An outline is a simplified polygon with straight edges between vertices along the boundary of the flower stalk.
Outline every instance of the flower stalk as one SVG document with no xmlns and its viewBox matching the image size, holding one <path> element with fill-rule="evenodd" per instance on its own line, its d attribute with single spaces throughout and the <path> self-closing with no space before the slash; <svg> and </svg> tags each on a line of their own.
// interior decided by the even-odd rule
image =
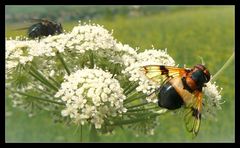
<svg viewBox="0 0 240 148">
<path fill-rule="evenodd" d="M 57 52 L 56 54 L 59 59 L 60 60 L 68 75 L 70 75 L 70 71 L 67 65 L 67 63 L 66 63 L 61 55 L 61 53 Z"/>
<path fill-rule="evenodd" d="M 99 137 L 96 129 L 94 125 L 91 125 L 90 129 L 89 140 L 91 142 L 99 142 L 100 141 L 100 137 Z"/>
<path fill-rule="evenodd" d="M 90 64 L 90 68 L 94 68 L 94 55 L 92 51 L 89 51 L 89 58 Z"/>
<path fill-rule="evenodd" d="M 30 74 L 38 80 L 50 88 L 56 91 L 58 90 L 58 87 L 57 87 L 50 82 L 48 82 L 50 81 L 46 79 L 45 76 L 44 76 L 36 69 L 32 66 L 30 66 L 30 70 L 32 71 L 29 71 Z"/>
<path fill-rule="evenodd" d="M 211 80 L 212 82 L 215 81 L 215 80 L 226 68 L 230 65 L 234 58 L 234 51 L 231 56 L 226 62 L 218 71 L 212 78 Z"/>
<path fill-rule="evenodd" d="M 132 85 L 127 89 L 126 90 L 124 93 L 126 95 L 130 94 L 130 93 L 138 87 L 138 84 L 136 83 Z"/>
<path fill-rule="evenodd" d="M 148 96 L 145 94 L 139 94 L 136 90 L 135 93 L 134 93 L 130 96 L 128 96 L 126 100 L 124 102 L 125 105 L 132 102 L 136 100 L 139 100 L 144 98 Z"/>
<path fill-rule="evenodd" d="M 49 79 L 53 81 L 56 85 L 59 89 L 61 85 L 57 80 L 56 80 L 52 77 L 50 76 L 49 75 Z"/>
<path fill-rule="evenodd" d="M 155 109 L 159 109 L 159 106 L 154 106 L 156 107 L 152 107 L 141 109 L 129 109 L 128 112 L 135 112 L 148 111 L 153 111 Z"/>
<path fill-rule="evenodd" d="M 146 105 L 150 104 L 147 102 L 143 102 L 145 103 L 134 105 L 126 108 L 129 109 L 134 108 Z"/>
<path fill-rule="evenodd" d="M 47 102 L 55 104 L 64 106 L 66 104 L 63 103 L 52 100 L 51 100 L 37 96 L 30 95 L 26 93 L 18 91 L 12 91 L 12 93 L 17 93 L 21 95 L 26 96 L 31 99 L 34 99 Z"/>
<path fill-rule="evenodd" d="M 80 125 L 80 142 L 83 142 L 83 137 L 82 139 L 83 136 L 82 125 Z"/>
</svg>

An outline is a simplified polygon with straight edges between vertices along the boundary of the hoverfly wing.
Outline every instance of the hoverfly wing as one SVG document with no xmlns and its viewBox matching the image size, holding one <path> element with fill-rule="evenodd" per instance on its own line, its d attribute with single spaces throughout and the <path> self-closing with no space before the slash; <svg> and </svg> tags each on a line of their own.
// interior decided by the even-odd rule
<svg viewBox="0 0 240 148">
<path fill-rule="evenodd" d="M 33 23 L 34 23 L 45 21 L 49 21 L 47 19 L 41 18 L 43 19 L 34 18 L 30 18 L 29 21 Z"/>
<path fill-rule="evenodd" d="M 197 91 L 193 96 L 192 101 L 187 107 L 185 111 L 184 120 L 186 127 L 187 131 L 192 133 L 194 137 L 197 136 L 198 133 L 200 128 L 201 120 L 201 116 L 202 100 L 202 92 Z"/>
<path fill-rule="evenodd" d="M 175 77 L 179 77 L 182 76 L 185 70 L 184 68 L 179 68 L 171 66 L 155 65 L 148 65 L 146 66 L 142 66 L 140 70 L 144 72 L 145 76 L 151 80 L 160 84 L 160 87 L 156 89 L 152 93 L 148 95 L 148 98 L 157 98 L 157 96 L 159 93 L 163 85 L 170 80 Z"/>
<path fill-rule="evenodd" d="M 33 24 L 37 22 L 38 23 L 39 23 L 43 20 L 39 19 L 28 19 L 27 21 L 23 21 L 25 22 L 21 25 L 24 27 L 13 27 L 16 28 L 12 30 L 14 31 L 25 30 L 29 30 L 32 25 L 35 25 Z"/>
<path fill-rule="evenodd" d="M 13 31 L 26 30 L 30 28 L 28 27 L 21 27 L 23 28 L 19 28 L 13 29 Z"/>
<path fill-rule="evenodd" d="M 174 77 L 183 76 L 185 72 L 185 69 L 183 68 L 179 68 L 171 66 L 155 65 L 149 65 L 145 66 L 142 66 L 141 69 L 148 78 L 158 83 L 160 83 L 164 81 L 166 81 L 166 79 L 170 79 Z"/>
<path fill-rule="evenodd" d="M 32 23 L 25 21 L 19 26 L 20 25 L 13 26 L 13 29 L 11 30 L 15 31 L 24 30 L 28 30 L 32 24 Z"/>
<path fill-rule="evenodd" d="M 56 24 L 54 22 L 49 20 L 49 19 L 44 18 L 40 19 L 35 18 L 32 18 L 28 20 L 31 21 L 33 23 L 41 23 L 43 25 L 47 26 L 49 24 Z"/>
</svg>

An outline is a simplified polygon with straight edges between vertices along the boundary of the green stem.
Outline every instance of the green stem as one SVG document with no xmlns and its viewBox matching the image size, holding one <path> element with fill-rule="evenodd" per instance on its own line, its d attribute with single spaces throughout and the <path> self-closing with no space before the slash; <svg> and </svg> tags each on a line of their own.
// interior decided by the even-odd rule
<svg viewBox="0 0 240 148">
<path fill-rule="evenodd" d="M 90 130 L 89 141 L 92 142 L 99 142 L 100 138 L 97 133 L 97 131 L 94 125 L 92 124 L 90 128 L 92 128 Z"/>
<path fill-rule="evenodd" d="M 146 102 L 141 104 L 130 106 L 131 107 L 127 107 L 127 109 L 138 107 L 143 106 L 150 103 Z"/>
<path fill-rule="evenodd" d="M 126 111 L 128 112 L 136 112 L 150 110 L 155 109 L 159 109 L 159 107 L 157 106 L 153 107 L 152 107 L 141 109 L 132 109 Z"/>
<path fill-rule="evenodd" d="M 127 89 L 124 93 L 126 96 L 132 92 L 133 90 L 137 88 L 138 84 L 136 83 L 132 85 L 131 85 L 129 89 Z"/>
<path fill-rule="evenodd" d="M 152 112 L 140 112 L 142 113 L 136 112 L 127 112 L 123 114 L 128 116 L 129 115 L 136 115 L 134 116 L 139 117 L 148 116 L 152 114 Z"/>
<path fill-rule="evenodd" d="M 92 51 L 90 49 L 89 54 L 89 58 L 90 64 L 90 68 L 94 68 L 94 56 Z"/>
<path fill-rule="evenodd" d="M 80 125 L 80 141 L 82 144 L 82 125 Z"/>
<path fill-rule="evenodd" d="M 58 88 L 62 85 L 57 81 L 53 78 L 53 77 L 49 76 L 49 79 L 53 81 L 57 86 Z"/>
<path fill-rule="evenodd" d="M 125 87 L 123 93 L 124 93 L 136 82 L 129 82 L 131 83 L 127 85 L 126 83 L 127 87 Z"/>
<path fill-rule="evenodd" d="M 33 72 L 29 71 L 29 74 L 39 81 L 46 86 L 51 89 L 55 90 L 55 88 L 50 85 L 40 77 L 36 74 Z"/>
<path fill-rule="evenodd" d="M 33 99 L 39 100 L 52 103 L 60 105 L 66 105 L 63 103 L 59 102 L 47 99 L 36 96 L 31 95 L 21 92 L 17 91 L 13 91 L 11 92 L 17 93 L 21 95 L 29 97 Z"/>
<path fill-rule="evenodd" d="M 114 78 L 115 74 L 116 74 L 117 68 L 116 63 L 113 68 L 112 77 L 110 78 Z"/>
<path fill-rule="evenodd" d="M 130 102 L 128 101 L 132 99 L 133 98 L 137 98 L 135 97 L 139 95 L 137 91 L 136 91 L 134 92 L 128 96 L 127 97 L 125 101 L 124 99 L 124 103 Z"/>
<path fill-rule="evenodd" d="M 47 92 L 47 90 L 43 90 L 37 87 L 35 87 L 35 89 L 41 92 L 46 95 L 50 96 L 51 97 L 55 95 L 51 93 L 50 93 L 49 89 Z"/>
<path fill-rule="evenodd" d="M 58 87 L 54 86 L 51 82 L 47 81 L 49 80 L 44 77 L 46 76 L 44 76 L 37 70 L 32 66 L 31 65 L 30 70 L 31 70 L 30 75 L 32 71 L 33 76 L 37 76 L 38 77 L 34 77 L 46 85 L 50 87 L 56 91 L 58 91 Z"/>
<path fill-rule="evenodd" d="M 124 104 L 126 104 L 136 100 L 139 99 L 143 98 L 147 96 L 146 94 L 139 94 L 141 95 L 137 94 L 137 95 L 134 94 L 132 95 L 126 98 L 128 99 L 124 100 Z"/>
<path fill-rule="evenodd" d="M 220 69 L 221 70 L 217 70 L 219 71 L 212 77 L 211 81 L 214 81 L 219 75 L 220 74 L 227 68 L 225 67 L 228 67 L 233 60 L 234 58 L 234 51 L 233 53 L 229 59 L 227 61 Z"/>
<path fill-rule="evenodd" d="M 66 71 L 68 75 L 70 75 L 70 71 L 68 67 L 66 62 L 65 62 L 63 58 L 59 52 L 56 53 L 56 54 L 62 64 Z"/>
</svg>

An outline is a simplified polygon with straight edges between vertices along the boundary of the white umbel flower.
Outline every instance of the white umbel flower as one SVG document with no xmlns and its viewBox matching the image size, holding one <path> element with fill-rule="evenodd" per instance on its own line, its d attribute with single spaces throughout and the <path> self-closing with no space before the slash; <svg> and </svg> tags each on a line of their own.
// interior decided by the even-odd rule
<svg viewBox="0 0 240 148">
<path fill-rule="evenodd" d="M 207 115 L 214 116 L 217 110 L 221 109 L 221 104 L 225 103 L 224 102 L 224 100 L 222 100 L 222 98 L 221 94 L 222 88 L 219 89 L 219 88 L 216 84 L 215 82 L 211 82 L 211 81 L 206 84 L 206 87 L 203 88 L 204 97 L 203 98 L 203 115 Z"/>
<path fill-rule="evenodd" d="M 43 37 L 40 41 L 36 40 L 21 40 L 15 39 L 6 40 L 6 57 L 7 61 L 6 66 L 7 70 L 16 67 L 19 63 L 23 65 L 27 63 L 28 61 L 32 61 L 34 57 L 47 57 L 56 56 L 56 52 L 63 53 L 67 51 L 78 54 L 83 54 L 89 50 L 94 51 L 100 56 L 109 58 L 110 62 L 124 64 L 127 66 L 130 62 L 134 61 L 137 54 L 135 50 L 128 45 L 117 42 L 112 35 L 112 32 L 110 32 L 103 27 L 97 24 L 88 24 L 84 23 L 74 27 L 72 31 L 68 33 L 63 33 L 58 35 Z"/>
<path fill-rule="evenodd" d="M 116 41 L 113 37 L 111 32 L 110 34 L 109 31 L 103 28 L 103 26 L 92 24 L 85 24 L 83 25 L 79 24 L 79 25 L 73 28 L 72 32 L 70 32 L 69 37 L 69 39 L 66 45 L 67 47 L 71 49 L 76 50 L 81 53 L 82 53 L 88 50 L 92 50 L 107 49 L 113 48 L 116 43 Z"/>
<path fill-rule="evenodd" d="M 100 69 L 83 69 L 77 71 L 69 76 L 65 76 L 65 79 L 55 97 L 60 97 L 62 101 L 66 104 L 66 108 L 62 112 L 62 116 L 70 116 L 73 120 L 75 122 L 82 124 L 84 124 L 89 121 L 94 124 L 96 128 L 100 128 L 106 119 L 111 116 L 121 115 L 122 113 L 128 111 L 123 106 L 123 102 L 126 98 L 123 93 L 123 89 L 121 88 L 119 83 L 116 79 L 112 78 L 112 74 L 111 74 Z"/>
<path fill-rule="evenodd" d="M 21 64 L 25 64 L 33 59 L 33 55 L 31 53 L 31 48 L 35 43 L 35 41 L 25 41 L 11 40 L 7 40 L 6 43 L 6 52 L 5 56 L 6 62 L 6 68 L 7 70 L 15 67 L 20 63 Z"/>
</svg>

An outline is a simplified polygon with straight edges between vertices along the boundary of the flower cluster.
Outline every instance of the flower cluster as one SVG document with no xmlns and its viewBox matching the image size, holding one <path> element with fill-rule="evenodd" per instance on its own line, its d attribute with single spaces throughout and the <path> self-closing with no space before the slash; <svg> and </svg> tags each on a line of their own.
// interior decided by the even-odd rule
<svg viewBox="0 0 240 148">
<path fill-rule="evenodd" d="M 81 25 L 74 27 L 72 31 L 69 35 L 69 39 L 66 45 L 69 48 L 73 50 L 77 50 L 79 53 L 83 53 L 88 50 L 110 49 L 113 48 L 116 43 L 116 40 L 113 38 L 112 33 L 109 33 L 108 30 L 104 29 L 103 26 L 92 24 L 94 25 L 88 24 L 83 24 L 85 25 Z"/>
<path fill-rule="evenodd" d="M 213 84 L 211 81 L 207 83 L 203 90 L 204 95 L 203 100 L 203 109 L 204 113 L 203 114 L 207 115 L 214 116 L 216 112 L 216 110 L 221 109 L 221 104 L 225 103 L 224 102 L 222 99 L 221 93 L 222 89 L 222 87 L 219 91 L 219 89 L 215 82 Z"/>
<path fill-rule="evenodd" d="M 50 56 L 55 56 L 58 51 L 60 53 L 69 52 L 81 55 L 90 50 L 93 51 L 97 51 L 97 54 L 100 56 L 109 58 L 109 61 L 116 63 L 129 63 L 128 61 L 124 61 L 126 57 L 134 59 L 137 53 L 134 49 L 127 45 L 122 44 L 117 42 L 113 37 L 111 33 L 102 26 L 94 24 L 88 24 L 84 23 L 84 24 L 79 23 L 79 25 L 74 27 L 72 31 L 68 33 L 63 33 L 58 35 L 52 36 L 48 36 L 40 40 L 40 42 L 37 40 L 23 40 L 15 39 L 17 40 L 11 39 L 6 41 L 6 57 L 7 61 L 6 64 L 6 69 L 8 70 L 17 66 L 19 63 L 24 65 L 28 62 L 33 60 L 34 57 Z"/>
<path fill-rule="evenodd" d="M 136 89 L 137 91 L 142 92 L 146 94 L 150 94 L 152 92 L 160 85 L 150 80 L 140 71 L 140 67 L 142 66 L 149 65 L 161 65 L 174 66 L 175 64 L 174 60 L 167 54 L 167 50 L 160 50 L 152 49 L 150 50 L 145 50 L 145 51 L 138 54 L 137 53 L 136 60 L 136 61 L 129 59 L 132 60 L 132 61 L 128 67 L 123 71 L 124 74 L 128 74 L 130 76 L 129 80 L 132 81 L 138 81 L 139 85 Z M 157 101 L 156 98 L 150 98 L 148 97 L 146 98 L 148 102 L 155 102 Z"/>
<path fill-rule="evenodd" d="M 35 43 L 35 41 L 25 41 L 11 40 L 7 40 L 6 43 L 6 52 L 5 56 L 6 62 L 6 70 L 11 69 L 17 66 L 18 64 L 19 63 L 24 64 L 29 61 L 32 61 L 33 57 L 34 56 L 30 54 L 30 47 L 34 45 Z"/>
<path fill-rule="evenodd" d="M 62 112 L 62 116 L 70 116 L 74 122 L 79 123 L 83 125 L 89 121 L 94 124 L 96 128 L 101 128 L 101 126 L 108 117 L 120 115 L 128 110 L 123 106 L 123 102 L 126 98 L 123 93 L 123 89 L 121 88 L 119 83 L 116 79 L 112 78 L 111 74 L 100 69 L 83 69 L 77 71 L 69 76 L 65 76 L 65 79 L 55 97 L 60 97 L 62 101 L 66 104 L 66 108 Z"/>
</svg>

